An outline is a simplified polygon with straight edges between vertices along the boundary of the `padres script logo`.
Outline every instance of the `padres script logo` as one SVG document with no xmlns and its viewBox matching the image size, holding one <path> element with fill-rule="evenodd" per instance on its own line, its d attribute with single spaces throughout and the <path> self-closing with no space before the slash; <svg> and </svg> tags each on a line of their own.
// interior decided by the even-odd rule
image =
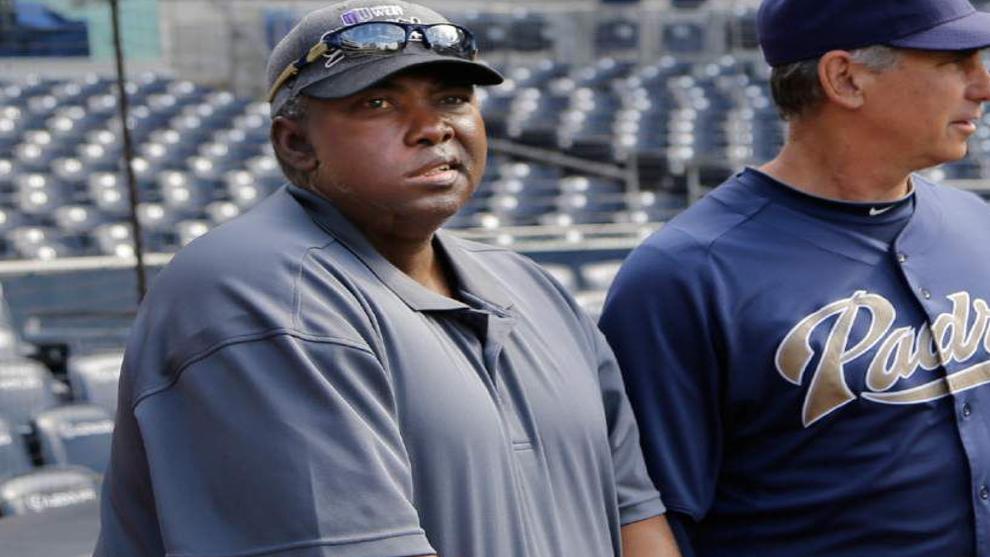
<svg viewBox="0 0 990 557">
<path fill-rule="evenodd" d="M 968 362 L 982 345 L 985 354 L 990 352 L 990 306 L 982 299 L 971 300 L 968 292 L 958 292 L 947 297 L 952 303 L 952 313 L 942 314 L 929 326 L 890 328 L 896 317 L 895 307 L 881 295 L 858 291 L 850 297 L 833 302 L 801 320 L 786 336 L 778 347 L 775 358 L 776 369 L 788 381 L 799 386 L 815 353 L 810 344 L 811 335 L 830 318 L 837 316 L 831 328 L 810 382 L 802 413 L 803 425 L 807 427 L 857 398 L 846 383 L 843 367 L 879 345 L 867 371 L 865 384 L 869 392 L 860 393 L 862 397 L 873 402 L 888 404 L 910 404 L 930 401 L 990 383 L 990 362 L 985 360 L 949 375 L 908 389 L 889 392 L 899 380 L 911 377 L 918 369 L 933 370 L 943 364 Z M 854 323 L 861 318 L 868 318 L 866 336 L 850 347 L 850 336 Z M 970 312 L 975 315 L 970 325 Z"/>
</svg>

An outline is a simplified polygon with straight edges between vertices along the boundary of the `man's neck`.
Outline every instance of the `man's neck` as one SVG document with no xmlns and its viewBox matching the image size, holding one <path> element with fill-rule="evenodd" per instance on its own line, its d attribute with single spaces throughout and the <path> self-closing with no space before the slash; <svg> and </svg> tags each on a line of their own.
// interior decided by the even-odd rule
<svg viewBox="0 0 990 557">
<path fill-rule="evenodd" d="M 453 283 L 441 257 L 435 248 L 432 237 L 421 241 L 410 241 L 392 238 L 386 239 L 368 238 L 383 257 L 398 269 L 423 286 L 441 295 L 452 298 L 454 297 Z"/>
<path fill-rule="evenodd" d="M 863 202 L 881 202 L 898 200 L 908 194 L 910 169 L 900 167 L 888 156 L 884 156 L 866 141 L 860 142 L 841 133 L 830 134 L 828 129 L 795 127 L 792 123 L 787 142 L 775 159 L 761 166 L 759 170 L 784 183 L 815 196 L 844 201 Z"/>
</svg>

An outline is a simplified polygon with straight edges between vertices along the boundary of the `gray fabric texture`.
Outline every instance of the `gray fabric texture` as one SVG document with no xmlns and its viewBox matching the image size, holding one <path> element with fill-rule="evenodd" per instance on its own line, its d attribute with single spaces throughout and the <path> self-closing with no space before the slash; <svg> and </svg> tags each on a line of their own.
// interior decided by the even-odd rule
<svg viewBox="0 0 990 557">
<path fill-rule="evenodd" d="M 187 246 L 159 275 L 136 320 L 125 358 L 112 456 L 104 488 L 99 557 L 164 555 L 188 557 L 266 555 L 301 557 L 382 557 L 438 553 L 442 557 L 600 557 L 620 554 L 620 526 L 662 513 L 664 508 L 645 471 L 635 425 L 613 355 L 594 324 L 541 268 L 519 254 L 437 233 L 435 243 L 455 273 L 459 300 L 442 297 L 424 288 L 382 258 L 328 201 L 294 186 L 286 186 L 248 213 Z"/>
</svg>

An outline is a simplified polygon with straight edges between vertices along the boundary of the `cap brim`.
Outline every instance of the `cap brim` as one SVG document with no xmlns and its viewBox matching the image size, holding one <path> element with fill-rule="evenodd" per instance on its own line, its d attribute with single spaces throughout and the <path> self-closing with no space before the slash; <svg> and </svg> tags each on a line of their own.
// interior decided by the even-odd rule
<svg viewBox="0 0 990 557">
<path fill-rule="evenodd" d="M 503 77 L 494 69 L 480 62 L 465 60 L 439 55 L 429 51 L 423 52 L 410 52 L 372 59 L 365 63 L 351 67 L 346 72 L 317 81 L 304 87 L 300 92 L 308 96 L 328 99 L 345 97 L 365 89 L 399 72 L 412 68 L 431 66 L 444 67 L 456 80 L 479 85 L 496 85 L 503 82 Z"/>
<path fill-rule="evenodd" d="M 960 18 L 941 24 L 921 32 L 912 35 L 887 42 L 890 46 L 923 50 L 967 50 L 984 48 L 990 45 L 990 13 L 980 11 L 976 11 Z"/>
</svg>

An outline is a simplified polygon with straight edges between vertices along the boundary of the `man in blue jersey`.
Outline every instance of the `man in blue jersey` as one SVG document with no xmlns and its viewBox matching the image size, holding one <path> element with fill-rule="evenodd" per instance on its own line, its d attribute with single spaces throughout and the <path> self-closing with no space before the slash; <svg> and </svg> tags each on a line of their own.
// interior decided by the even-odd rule
<svg viewBox="0 0 990 557">
<path fill-rule="evenodd" d="M 759 9 L 758 28 L 776 102 L 789 127 L 786 144 L 774 161 L 740 172 L 652 236 L 628 258 L 611 291 L 600 323 L 618 357 L 639 423 L 650 473 L 662 491 L 685 555 L 771 557 L 990 556 L 990 211 L 977 196 L 922 179 L 915 171 L 964 157 L 990 94 L 990 78 L 979 51 L 990 44 L 990 18 L 965 0 L 766 0 Z"/>
</svg>

